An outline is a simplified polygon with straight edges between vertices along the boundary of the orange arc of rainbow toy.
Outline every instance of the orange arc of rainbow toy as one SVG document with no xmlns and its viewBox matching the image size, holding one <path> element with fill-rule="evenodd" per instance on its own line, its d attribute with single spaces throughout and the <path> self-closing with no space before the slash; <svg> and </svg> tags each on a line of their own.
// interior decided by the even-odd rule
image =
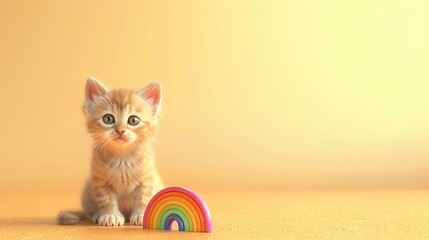
<svg viewBox="0 0 429 240">
<path fill-rule="evenodd" d="M 174 186 L 166 188 L 157 193 L 149 202 L 144 213 L 143 224 L 143 229 L 148 229 L 171 230 L 171 226 L 174 221 L 176 221 L 180 231 L 197 232 L 212 232 L 213 226 L 211 216 L 208 207 L 202 198 L 194 192 L 186 188 Z"/>
</svg>

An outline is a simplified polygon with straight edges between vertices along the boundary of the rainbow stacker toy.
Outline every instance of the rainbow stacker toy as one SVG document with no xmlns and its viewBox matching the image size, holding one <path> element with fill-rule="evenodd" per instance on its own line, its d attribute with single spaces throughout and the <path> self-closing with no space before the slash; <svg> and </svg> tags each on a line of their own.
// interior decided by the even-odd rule
<svg viewBox="0 0 429 240">
<path fill-rule="evenodd" d="M 143 228 L 146 229 L 171 230 L 171 226 L 174 221 L 176 221 L 178 225 L 179 231 L 196 232 L 212 232 L 213 228 L 211 216 L 208 208 L 203 199 L 194 192 L 188 189 L 180 187 L 169 187 L 160 191 L 151 199 L 146 208 L 143 221 Z"/>
</svg>

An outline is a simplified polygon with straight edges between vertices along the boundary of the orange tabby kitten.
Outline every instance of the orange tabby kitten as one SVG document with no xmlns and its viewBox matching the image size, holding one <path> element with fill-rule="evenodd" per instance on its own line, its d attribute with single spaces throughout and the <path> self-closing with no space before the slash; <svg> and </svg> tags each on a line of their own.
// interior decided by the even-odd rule
<svg viewBox="0 0 429 240">
<path fill-rule="evenodd" d="M 82 205 L 85 212 L 60 212 L 57 220 L 61 224 L 75 224 L 87 216 L 100 225 L 107 226 L 122 226 L 126 220 L 135 225 L 142 225 L 144 211 L 147 204 L 153 195 L 162 189 L 162 182 L 155 167 L 152 150 L 150 145 L 151 135 L 157 124 L 160 111 L 161 97 L 161 89 L 159 83 L 151 83 L 137 91 L 119 89 L 110 91 L 95 79 L 90 77 L 86 82 L 85 103 L 83 109 L 86 117 L 88 129 L 93 141 L 91 168 L 91 174 L 82 193 Z"/>
</svg>

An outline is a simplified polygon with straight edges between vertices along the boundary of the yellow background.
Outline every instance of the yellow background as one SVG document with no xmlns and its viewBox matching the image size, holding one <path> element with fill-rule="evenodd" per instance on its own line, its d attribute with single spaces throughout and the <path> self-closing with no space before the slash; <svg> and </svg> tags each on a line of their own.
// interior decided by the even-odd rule
<svg viewBox="0 0 429 240">
<path fill-rule="evenodd" d="M 131 1 L 2 1 L 0 5 L 0 155 L 0 192 L 80 190 L 89 171 L 89 140 L 81 111 L 85 79 L 92 74 L 110 88 L 139 88 L 151 80 L 160 80 L 164 93 L 164 114 L 156 135 L 160 142 L 156 146 L 159 169 L 167 185 L 181 185 L 197 189 L 270 189 L 413 189 L 429 187 L 429 1 Z"/>
</svg>

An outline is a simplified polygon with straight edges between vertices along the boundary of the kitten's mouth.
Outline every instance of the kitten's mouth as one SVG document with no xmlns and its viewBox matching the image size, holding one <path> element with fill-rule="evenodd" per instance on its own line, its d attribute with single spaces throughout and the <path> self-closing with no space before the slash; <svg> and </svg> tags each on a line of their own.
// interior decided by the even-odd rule
<svg viewBox="0 0 429 240">
<path fill-rule="evenodd" d="M 123 142 L 127 142 L 128 140 L 128 139 L 124 137 L 122 135 L 114 139 L 116 141 Z"/>
</svg>

